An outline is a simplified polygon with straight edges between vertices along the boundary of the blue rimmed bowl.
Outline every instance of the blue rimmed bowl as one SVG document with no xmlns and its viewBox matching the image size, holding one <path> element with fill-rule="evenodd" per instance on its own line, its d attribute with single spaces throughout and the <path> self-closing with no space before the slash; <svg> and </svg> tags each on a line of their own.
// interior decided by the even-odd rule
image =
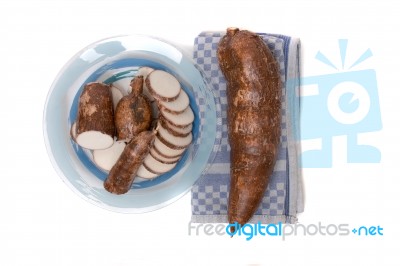
<svg viewBox="0 0 400 266">
<path fill-rule="evenodd" d="M 211 89 L 201 70 L 177 47 L 163 40 L 143 35 L 131 35 L 108 38 L 90 45 L 79 52 L 63 67 L 50 88 L 44 108 L 43 127 L 45 143 L 52 164 L 63 181 L 77 194 L 97 206 L 114 211 L 128 213 L 140 213 L 155 210 L 170 204 L 188 192 L 192 186 L 214 159 L 215 151 L 218 146 L 218 126 L 221 122 L 218 99 L 214 97 Z M 193 142 L 187 149 L 181 160 L 173 170 L 153 180 L 136 179 L 130 191 L 123 195 L 115 195 L 108 192 L 103 188 L 103 182 L 108 175 L 93 163 L 90 151 L 83 149 L 74 143 L 70 137 L 70 126 L 76 119 L 79 96 L 86 83 L 95 81 L 107 83 L 112 83 L 122 79 L 133 78 L 140 66 L 147 66 L 167 71 L 177 77 L 190 99 L 190 105 L 195 115 L 195 120 L 193 126 Z"/>
</svg>

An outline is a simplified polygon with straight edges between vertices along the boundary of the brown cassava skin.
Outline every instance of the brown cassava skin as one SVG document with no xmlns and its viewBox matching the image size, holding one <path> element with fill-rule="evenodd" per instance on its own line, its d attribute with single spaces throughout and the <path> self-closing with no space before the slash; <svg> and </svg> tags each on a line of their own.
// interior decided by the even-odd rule
<svg viewBox="0 0 400 266">
<path fill-rule="evenodd" d="M 271 52 L 259 36 L 251 32 L 234 28 L 228 28 L 227 33 L 219 43 L 218 54 L 219 65 L 227 81 L 227 89 L 228 109 L 227 113 L 228 123 L 228 137 L 231 148 L 230 155 L 231 166 L 230 171 L 231 178 L 228 211 L 228 217 L 229 223 L 238 223 L 243 225 L 248 222 L 257 209 L 262 199 L 275 165 L 280 138 L 281 108 L 281 85 L 278 65 Z"/>
<path fill-rule="evenodd" d="M 150 126 L 151 126 L 152 116 L 151 106 L 149 100 L 143 94 L 143 83 L 144 81 L 143 76 L 136 76 L 131 82 L 131 86 L 132 90 L 130 94 L 122 98 L 118 103 L 116 107 L 115 116 L 115 123 L 117 134 L 117 140 L 129 142 L 132 138 L 142 131 L 149 130 Z"/>
<path fill-rule="evenodd" d="M 104 134 L 110 135 L 113 139 L 115 133 L 114 118 L 112 96 L 110 86 L 102 83 L 93 82 L 85 85 L 79 99 L 77 120 L 76 121 L 76 136 L 87 131 L 98 131 Z"/>
<path fill-rule="evenodd" d="M 170 148 L 176 150 L 181 150 L 187 148 L 190 144 L 185 145 L 181 146 L 177 146 L 169 142 L 162 136 L 161 135 L 159 131 L 157 134 L 158 139 L 165 145 Z"/>
<path fill-rule="evenodd" d="M 129 142 L 122 153 L 117 161 L 110 171 L 108 176 L 104 183 L 104 188 L 111 193 L 116 194 L 123 194 L 129 191 L 139 168 L 150 151 L 154 141 L 155 137 L 155 132 L 151 131 L 142 131 Z"/>
<path fill-rule="evenodd" d="M 178 137 L 185 137 L 187 136 L 192 133 L 190 132 L 189 132 L 185 134 L 174 131 L 168 124 L 169 123 L 167 123 L 165 118 L 161 116 L 159 120 L 158 120 L 163 128 L 164 128 L 171 134 Z"/>
</svg>

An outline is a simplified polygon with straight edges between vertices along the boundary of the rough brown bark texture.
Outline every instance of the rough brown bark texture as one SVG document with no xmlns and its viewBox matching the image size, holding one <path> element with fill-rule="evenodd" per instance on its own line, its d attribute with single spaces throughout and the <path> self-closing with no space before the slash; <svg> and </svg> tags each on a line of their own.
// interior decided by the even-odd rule
<svg viewBox="0 0 400 266">
<path fill-rule="evenodd" d="M 276 161 L 278 147 L 280 139 L 281 110 L 281 85 L 278 65 L 271 52 L 258 35 L 251 32 L 234 28 L 229 28 L 219 44 L 218 53 L 219 65 L 227 81 L 227 87 L 228 109 L 227 113 L 228 123 L 228 136 L 231 149 L 230 155 L 231 167 L 230 171 L 231 177 L 228 212 L 229 223 L 237 222 L 241 224 L 248 222 L 258 208 L 266 189 Z"/>
<path fill-rule="evenodd" d="M 137 76 L 132 80 L 131 84 L 132 90 L 130 94 L 122 98 L 117 105 L 115 115 L 115 124 L 117 131 L 117 136 L 118 140 L 123 140 L 128 142 L 136 135 L 141 132 L 149 129 L 151 125 L 152 117 L 151 105 L 147 98 L 143 94 L 143 76 Z"/>
<path fill-rule="evenodd" d="M 143 131 L 133 138 L 130 143 L 128 143 L 123 152 L 115 164 L 110 171 L 108 176 L 104 183 L 104 188 L 111 193 L 116 194 L 123 194 L 129 191 L 139 168 L 145 158 L 148 154 L 153 144 L 155 136 L 155 132 L 151 131 Z"/>
<path fill-rule="evenodd" d="M 76 122 L 76 136 L 87 131 L 98 131 L 113 137 L 115 132 L 112 96 L 110 86 L 102 83 L 93 82 L 85 85 L 85 86 L 80 96 L 78 108 L 78 116 Z"/>
</svg>

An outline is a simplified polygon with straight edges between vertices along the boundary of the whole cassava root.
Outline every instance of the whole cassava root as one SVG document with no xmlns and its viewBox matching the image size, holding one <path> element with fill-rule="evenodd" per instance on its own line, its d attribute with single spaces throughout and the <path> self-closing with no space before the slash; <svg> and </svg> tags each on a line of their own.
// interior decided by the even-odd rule
<svg viewBox="0 0 400 266">
<path fill-rule="evenodd" d="M 128 142 L 136 135 L 141 132 L 149 129 L 151 125 L 152 115 L 151 107 L 149 102 L 147 98 L 143 96 L 143 86 L 144 80 L 143 76 L 136 76 L 131 82 L 132 92 L 128 95 L 123 97 L 118 103 L 116 107 L 115 116 L 115 120 L 114 118 L 117 133 L 117 137 L 118 141 L 124 141 Z"/>
<path fill-rule="evenodd" d="M 228 108 L 227 112 L 228 124 L 228 137 L 231 148 L 230 157 L 231 164 L 230 173 L 231 177 L 228 210 L 228 217 L 229 223 L 235 223 L 244 224 L 249 221 L 257 209 L 262 199 L 275 165 L 280 138 L 281 108 L 281 85 L 278 65 L 271 52 L 260 37 L 254 33 L 236 28 L 228 28 L 227 33 L 220 41 L 218 49 L 218 58 L 220 67 L 227 81 L 227 88 Z"/>
<path fill-rule="evenodd" d="M 144 160 L 149 153 L 154 141 L 155 135 L 155 131 L 143 131 L 135 136 L 126 146 L 117 161 L 111 169 L 107 178 L 104 183 L 104 188 L 111 193 L 116 194 L 123 194 L 129 191 L 136 175 L 138 171 Z"/>
<path fill-rule="evenodd" d="M 110 147 L 114 141 L 113 139 L 115 130 L 113 112 L 113 101 L 110 86 L 102 83 L 94 82 L 85 85 L 79 99 L 77 121 L 76 119 L 75 140 L 80 146 L 89 149 L 104 149 Z"/>
</svg>

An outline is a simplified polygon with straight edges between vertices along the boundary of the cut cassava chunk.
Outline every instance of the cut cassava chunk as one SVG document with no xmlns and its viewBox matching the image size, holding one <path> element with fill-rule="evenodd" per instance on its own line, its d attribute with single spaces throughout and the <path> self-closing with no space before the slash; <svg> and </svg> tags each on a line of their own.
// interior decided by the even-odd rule
<svg viewBox="0 0 400 266">
<path fill-rule="evenodd" d="M 277 157 L 280 138 L 281 118 L 281 83 L 278 65 L 272 53 L 261 38 L 256 34 L 245 30 L 241 31 L 237 28 L 228 28 L 227 33 L 220 41 L 217 53 L 220 67 L 227 81 L 227 107 L 228 139 L 231 147 L 230 156 L 230 187 L 228 209 L 228 223 L 246 224 L 253 215 L 259 206 L 269 182 Z M 230 230 L 235 229 L 231 226 Z"/>
<path fill-rule="evenodd" d="M 185 110 L 189 105 L 189 98 L 187 94 L 184 90 L 181 89 L 178 98 L 173 101 L 171 101 L 169 102 L 160 100 L 158 104 L 165 108 L 165 111 L 172 113 L 178 114 L 184 112 Z"/>
<path fill-rule="evenodd" d="M 185 150 L 185 148 L 181 149 L 173 149 L 164 144 L 159 138 L 157 135 L 154 142 L 154 148 L 161 154 L 165 157 L 170 158 L 178 157 L 178 156 L 182 155 Z"/>
<path fill-rule="evenodd" d="M 142 94 L 143 88 L 143 76 L 137 76 L 132 80 L 131 84 L 132 90 L 130 94 L 122 98 L 117 105 L 114 119 L 117 133 L 117 137 L 118 141 L 124 141 L 128 142 L 135 136 L 139 133 L 143 131 L 147 130 L 151 127 L 152 113 L 150 103 Z"/>
<path fill-rule="evenodd" d="M 100 150 L 94 150 L 93 153 L 93 159 L 97 166 L 106 171 L 110 171 L 122 153 L 126 145 L 124 142 L 114 142 L 114 144 L 110 147 L 106 149 Z"/>
<path fill-rule="evenodd" d="M 169 102 L 167 101 L 173 101 L 178 98 L 181 89 L 180 84 L 176 78 L 168 72 L 161 70 L 153 70 L 147 77 L 145 82 L 147 87 L 154 98 L 158 100 Z"/>
<path fill-rule="evenodd" d="M 157 151 L 154 147 L 150 150 L 150 154 L 157 160 L 163 163 L 176 163 L 181 157 L 182 156 L 172 158 L 168 158 L 157 152 Z"/>
<path fill-rule="evenodd" d="M 182 113 L 178 114 L 173 114 L 164 110 L 166 109 L 162 107 L 161 106 L 160 111 L 161 115 L 171 124 L 178 127 L 186 127 L 190 125 L 194 120 L 194 114 L 189 105 Z"/>
<path fill-rule="evenodd" d="M 114 131 L 115 133 L 113 110 L 113 104 L 110 86 L 102 83 L 93 82 L 85 85 L 79 100 L 78 110 L 78 114 L 76 122 L 76 141 L 81 147 L 94 150 L 97 149 L 105 149 L 111 146 L 114 142 Z"/>
<path fill-rule="evenodd" d="M 185 127 L 178 127 L 171 124 L 167 121 L 161 116 L 159 120 L 162 126 L 170 133 L 175 136 L 184 137 L 190 134 L 192 130 L 193 126 L 193 124 L 192 123 Z"/>
<path fill-rule="evenodd" d="M 110 171 L 107 178 L 104 183 L 104 188 L 111 193 L 116 194 L 123 194 L 129 191 L 139 168 L 148 154 L 153 144 L 155 136 L 155 131 L 143 131 L 137 135 L 127 144 L 119 158 Z"/>
<path fill-rule="evenodd" d="M 192 139 L 192 135 L 191 133 L 184 137 L 174 136 L 174 135 L 170 133 L 160 124 L 158 126 L 158 130 L 157 135 L 159 139 L 160 140 L 167 146 L 173 149 L 183 149 L 187 147 L 191 143 Z"/>
<path fill-rule="evenodd" d="M 137 172 L 137 176 L 145 179 L 152 179 L 159 176 L 159 174 L 153 173 L 151 172 L 142 164 L 139 168 Z"/>
<path fill-rule="evenodd" d="M 141 66 L 136 74 L 137 76 L 141 76 L 140 75 L 144 77 L 144 79 L 145 81 L 147 77 L 153 70 L 154 72 L 154 69 L 150 67 L 144 66 L 142 68 Z M 146 83 L 144 83 L 143 89 L 143 93 L 152 103 L 155 99 L 154 98 L 149 91 L 147 87 Z"/>
<path fill-rule="evenodd" d="M 151 172 L 157 174 L 163 174 L 171 170 L 175 167 L 176 163 L 167 163 L 169 164 L 163 163 L 157 160 L 149 153 L 146 157 L 143 162 L 143 165 Z"/>
</svg>

